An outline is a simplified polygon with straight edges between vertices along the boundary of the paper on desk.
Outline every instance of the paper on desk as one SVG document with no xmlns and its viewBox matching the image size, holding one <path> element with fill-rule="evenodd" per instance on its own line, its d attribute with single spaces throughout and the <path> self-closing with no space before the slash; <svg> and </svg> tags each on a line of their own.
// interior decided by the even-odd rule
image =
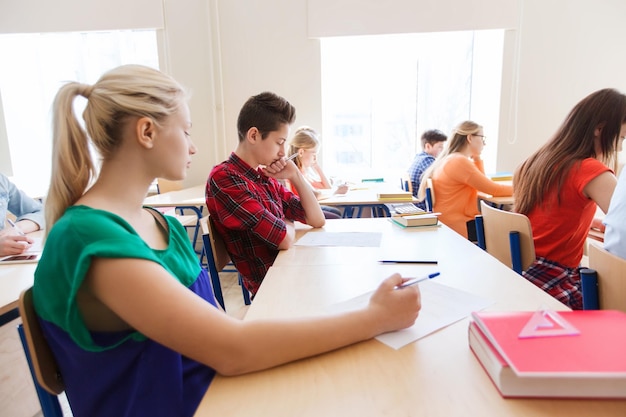
<svg viewBox="0 0 626 417">
<path fill-rule="evenodd" d="M 365 247 L 379 247 L 382 238 L 382 234 L 378 232 L 318 232 L 310 231 L 295 242 L 295 246 L 342 246 Z"/>
<path fill-rule="evenodd" d="M 413 326 L 402 330 L 383 334 L 376 337 L 381 342 L 395 349 L 399 349 L 408 344 L 469 316 L 474 311 L 479 311 L 491 305 L 494 301 L 429 280 L 420 283 L 422 308 L 418 318 Z M 373 292 L 370 292 L 331 306 L 331 312 L 349 311 L 364 307 Z"/>
<path fill-rule="evenodd" d="M 32 238 L 34 241 L 29 248 L 25 251 L 18 255 L 11 255 L 0 257 L 0 263 L 4 264 L 21 263 L 26 263 L 37 262 L 39 259 L 43 249 L 43 238 L 39 237 Z"/>
</svg>

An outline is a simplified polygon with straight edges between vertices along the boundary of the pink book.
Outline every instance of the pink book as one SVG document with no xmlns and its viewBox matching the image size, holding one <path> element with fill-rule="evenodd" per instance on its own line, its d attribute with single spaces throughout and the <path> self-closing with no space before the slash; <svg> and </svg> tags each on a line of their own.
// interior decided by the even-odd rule
<svg viewBox="0 0 626 417">
<path fill-rule="evenodd" d="M 537 321 L 537 312 L 473 312 L 469 335 L 470 347 L 503 396 L 546 397 L 626 398 L 626 314 L 618 311 L 604 310 L 558 312 L 555 317 L 562 321 L 556 322 L 549 315 Z M 534 332 L 528 332 L 529 327 L 535 327 Z"/>
</svg>

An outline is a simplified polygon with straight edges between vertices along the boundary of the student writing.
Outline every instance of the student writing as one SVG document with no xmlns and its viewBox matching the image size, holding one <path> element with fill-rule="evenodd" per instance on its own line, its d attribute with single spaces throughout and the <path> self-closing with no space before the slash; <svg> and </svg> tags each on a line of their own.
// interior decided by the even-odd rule
<svg viewBox="0 0 626 417">
<path fill-rule="evenodd" d="M 406 280 L 395 274 L 384 280 L 363 309 L 327 317 L 291 320 L 238 321 L 216 307 L 208 275 L 202 268 L 184 229 L 176 220 L 142 205 L 153 179 L 184 180 L 196 148 L 190 137 L 192 123 L 184 89 L 173 78 L 148 67 L 129 65 L 110 70 L 93 85 L 70 82 L 58 90 L 53 109 L 54 130 L 53 173 L 46 203 L 47 243 L 36 271 L 33 290 L 34 306 L 48 342 L 59 365 L 74 417 L 145 416 L 192 417 L 216 371 L 229 376 L 256 371 L 327 351 L 412 325 L 420 310 L 420 296 L 417 286 L 394 290 Z M 80 96 L 87 101 L 83 116 L 86 132 L 73 114 L 73 103 Z M 90 145 L 97 150 L 102 163 L 97 173 Z M 285 169 L 282 162 L 270 172 Z"/>
<path fill-rule="evenodd" d="M 0 256 L 18 255 L 27 250 L 34 241 L 27 233 L 43 229 L 45 223 L 42 203 L 30 197 L 9 180 L 5 175 L 0 173 Z M 15 227 L 7 222 L 7 213 L 13 214 L 16 218 L 14 223 Z"/>
</svg>

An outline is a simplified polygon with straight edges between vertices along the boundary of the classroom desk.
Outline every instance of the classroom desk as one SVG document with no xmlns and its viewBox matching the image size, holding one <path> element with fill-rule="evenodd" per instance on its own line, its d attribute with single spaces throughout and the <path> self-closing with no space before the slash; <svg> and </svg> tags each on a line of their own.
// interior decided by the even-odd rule
<svg viewBox="0 0 626 417">
<path fill-rule="evenodd" d="M 205 194 L 205 185 L 201 184 L 195 186 L 175 191 L 170 191 L 165 193 L 152 195 L 145 198 L 143 203 L 147 206 L 158 207 L 181 206 L 187 206 L 202 207 L 206 205 Z"/>
<path fill-rule="evenodd" d="M 18 316 L 14 311 L 18 306 L 19 297 L 22 291 L 31 287 L 34 281 L 34 272 L 38 263 L 24 263 L 20 264 L 14 264 L 0 265 L 0 323 L 4 323 L 7 319 Z M 44 231 L 37 231 L 28 234 L 32 237 L 41 238 L 44 236 Z"/>
<path fill-rule="evenodd" d="M 509 205 L 513 205 L 515 200 L 514 200 L 513 196 L 505 196 L 497 197 L 487 194 L 479 192 L 478 197 L 479 201 L 483 200 L 489 203 L 493 206 L 497 208 L 503 209 L 504 206 Z"/>
<path fill-rule="evenodd" d="M 192 243 L 196 248 L 200 229 L 200 220 L 203 216 L 204 208 L 206 204 L 205 195 L 205 184 L 200 184 L 195 186 L 174 191 L 171 191 L 159 194 L 151 195 L 145 198 L 143 204 L 149 206 L 157 208 L 168 207 L 174 207 L 179 210 L 179 221 L 186 227 L 193 227 L 193 236 L 191 239 Z M 196 217 L 194 221 L 183 215 L 184 210 L 192 210 Z M 201 249 L 196 249 L 197 253 L 201 254 Z"/>
<path fill-rule="evenodd" d="M 34 274 L 37 264 L 35 263 L 25 263 L 21 264 L 4 265 L 0 266 L 0 316 L 10 312 L 18 306 L 19 297 L 22 291 L 31 287 L 34 281 Z"/>
<path fill-rule="evenodd" d="M 354 211 L 357 209 L 356 217 L 361 217 L 363 209 L 367 207 L 372 209 L 372 217 L 388 217 L 391 215 L 386 204 L 394 204 L 408 202 L 404 200 L 392 201 L 383 201 L 379 200 L 377 194 L 384 191 L 393 192 L 401 192 L 402 190 L 396 187 L 389 187 L 388 184 L 376 184 L 374 185 L 362 185 L 362 188 L 357 188 L 351 189 L 345 194 L 335 194 L 327 198 L 321 199 L 320 204 L 328 206 L 340 207 L 344 209 L 344 218 L 351 218 L 355 215 Z M 417 202 L 417 198 L 412 198 L 413 202 Z"/>
<path fill-rule="evenodd" d="M 495 197 L 491 195 L 482 192 L 478 192 L 478 201 L 483 200 L 495 207 L 502 209 L 506 206 L 514 205 L 514 200 L 513 196 L 507 196 Z M 498 180 L 497 183 L 501 184 L 512 185 L 512 180 Z"/>
<path fill-rule="evenodd" d="M 419 416 L 626 416 L 626 401 L 503 399 L 471 352 L 467 342 L 468 318 L 397 350 L 392 349 L 375 340 L 359 343 L 336 351 L 247 375 L 232 377 L 217 376 L 199 406 L 195 417 L 216 416 Z M 316 247 L 295 246 L 281 253 L 267 275 L 244 320 L 293 317 L 318 314 L 327 306 L 373 289 L 384 278 L 397 269 L 406 277 L 436 270 L 442 273 L 437 282 L 491 299 L 495 302 L 489 310 L 534 310 L 543 305 L 556 310 L 565 310 L 564 306 L 480 249 L 445 226 L 425 229 L 403 229 L 384 219 L 329 219 L 323 229 L 313 229 L 314 233 L 345 231 L 378 231 L 383 233 L 380 248 Z M 423 251 L 422 255 L 436 253 L 439 265 L 380 265 L 377 261 L 390 250 L 406 251 L 405 246 Z M 301 227 L 297 235 L 307 232 Z"/>
</svg>

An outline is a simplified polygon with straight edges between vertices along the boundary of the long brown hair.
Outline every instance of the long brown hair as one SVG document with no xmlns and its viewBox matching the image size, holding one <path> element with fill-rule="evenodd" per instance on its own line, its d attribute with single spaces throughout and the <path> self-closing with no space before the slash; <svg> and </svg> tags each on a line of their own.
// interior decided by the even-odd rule
<svg viewBox="0 0 626 417">
<path fill-rule="evenodd" d="M 622 124 L 626 123 L 626 96 L 615 89 L 602 89 L 589 95 L 578 103 L 571 111 L 552 138 L 518 167 L 514 176 L 515 211 L 527 215 L 537 204 L 542 204 L 548 192 L 555 192 L 559 195 L 567 174 L 573 166 L 586 158 L 596 158 L 608 165 L 614 164 L 619 142 L 619 136 Z M 598 144 L 600 154 L 596 154 L 596 144 Z M 597 129 L 601 130 L 596 138 Z"/>
</svg>

